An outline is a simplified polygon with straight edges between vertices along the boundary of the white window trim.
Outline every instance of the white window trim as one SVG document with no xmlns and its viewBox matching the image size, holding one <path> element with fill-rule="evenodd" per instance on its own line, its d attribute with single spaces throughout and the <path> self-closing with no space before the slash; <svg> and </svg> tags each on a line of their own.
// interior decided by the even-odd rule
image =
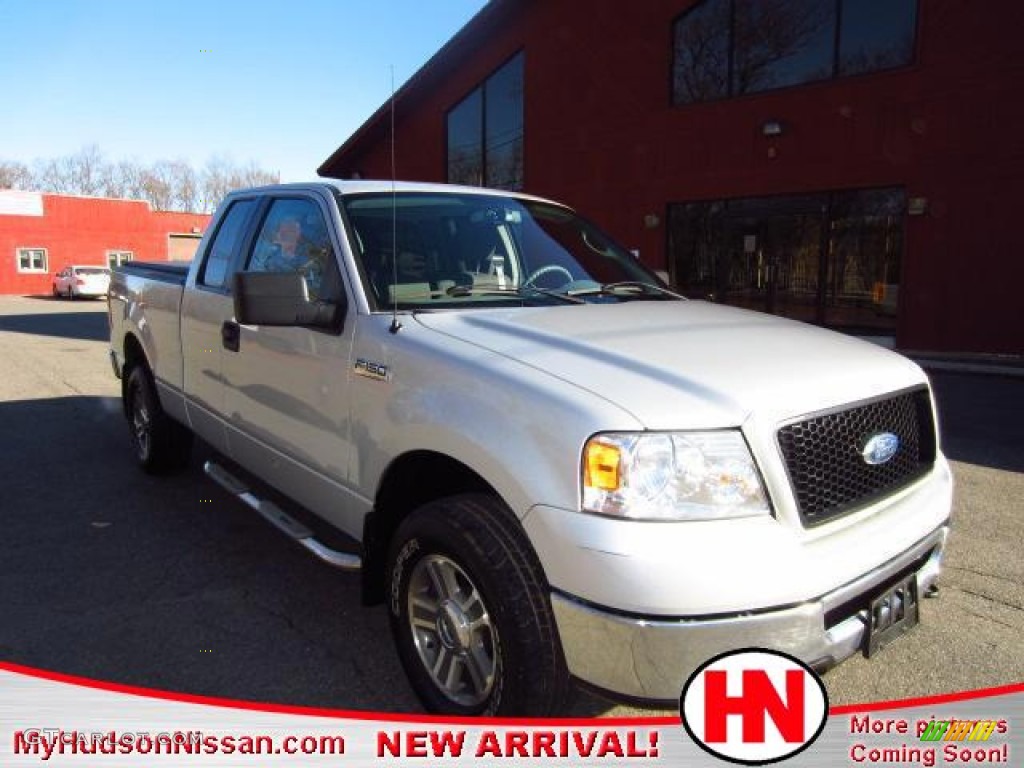
<svg viewBox="0 0 1024 768">
<path fill-rule="evenodd" d="M 107 266 L 115 266 L 115 265 L 111 263 L 112 257 L 117 257 L 116 267 L 121 265 L 128 261 L 134 261 L 134 251 L 125 249 L 112 249 L 106 251 L 106 262 Z M 123 258 L 126 254 L 128 258 Z"/>
<path fill-rule="evenodd" d="M 41 247 L 17 247 L 15 255 L 17 273 L 28 274 L 45 274 L 49 272 L 48 267 L 48 249 Z M 22 268 L 22 255 L 27 252 L 38 252 L 42 253 L 42 257 L 43 265 L 41 269 L 37 268 Z"/>
</svg>

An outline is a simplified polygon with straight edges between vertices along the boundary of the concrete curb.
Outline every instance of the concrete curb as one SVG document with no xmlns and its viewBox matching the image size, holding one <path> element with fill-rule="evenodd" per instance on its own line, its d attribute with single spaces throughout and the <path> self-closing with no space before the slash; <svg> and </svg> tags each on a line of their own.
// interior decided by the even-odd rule
<svg viewBox="0 0 1024 768">
<path fill-rule="evenodd" d="M 1024 355 L 973 354 L 939 353 L 916 350 L 903 350 L 896 348 L 893 336 L 873 336 L 856 334 L 857 338 L 897 352 L 910 359 L 927 370 L 946 372 L 1005 376 L 1019 378 L 1024 377 Z"/>
<path fill-rule="evenodd" d="M 919 358 L 907 355 L 925 370 L 931 371 L 1003 376 L 1015 378 L 1024 378 L 1024 366 L 1009 364 L 988 363 L 946 360 L 939 360 Z"/>
</svg>

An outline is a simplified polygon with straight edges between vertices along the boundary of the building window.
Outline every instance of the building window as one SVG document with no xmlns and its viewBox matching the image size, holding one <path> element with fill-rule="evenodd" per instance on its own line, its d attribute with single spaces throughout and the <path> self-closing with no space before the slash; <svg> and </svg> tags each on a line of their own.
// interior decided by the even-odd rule
<svg viewBox="0 0 1024 768">
<path fill-rule="evenodd" d="M 912 62 L 917 18 L 917 0 L 847 0 L 841 5 L 840 18 L 837 76 L 851 75 L 903 66 Z"/>
<path fill-rule="evenodd" d="M 917 0 L 703 0 L 676 20 L 674 28 L 673 100 L 677 104 L 701 102 L 902 66 L 912 62 L 917 18 Z"/>
<path fill-rule="evenodd" d="M 495 72 L 447 113 L 447 178 L 449 182 L 516 190 L 523 188 L 523 55 L 521 51 Z"/>
<path fill-rule="evenodd" d="M 894 333 L 901 274 L 905 197 L 900 187 L 826 193 L 685 203 L 669 206 L 669 261 L 674 283 L 687 295 L 832 326 L 881 333 Z"/>
<path fill-rule="evenodd" d="M 133 260 L 134 255 L 132 251 L 127 251 L 113 250 L 107 252 L 107 256 L 108 264 L 111 268 L 116 267 Z"/>
<path fill-rule="evenodd" d="M 447 134 L 448 182 L 453 183 L 483 185 L 483 150 L 482 135 L 483 113 L 483 89 L 478 88 L 449 112 L 447 119 Z"/>
<path fill-rule="evenodd" d="M 17 255 L 18 272 L 25 273 L 44 273 L 48 271 L 47 264 L 47 253 L 46 249 L 40 248 L 18 248 Z"/>
</svg>

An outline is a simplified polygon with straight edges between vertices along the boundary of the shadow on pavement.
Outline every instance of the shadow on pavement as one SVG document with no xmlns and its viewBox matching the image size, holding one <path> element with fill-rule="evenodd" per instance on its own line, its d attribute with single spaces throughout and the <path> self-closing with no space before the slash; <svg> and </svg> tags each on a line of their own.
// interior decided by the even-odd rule
<svg viewBox="0 0 1024 768">
<path fill-rule="evenodd" d="M 1015 472 L 1024 472 L 1024 378 L 1005 376 L 934 372 L 930 374 L 936 399 L 943 451 L 951 460 Z"/>
<path fill-rule="evenodd" d="M 9 315 L 0 315 L 0 331 L 4 331 L 53 337 L 94 341 L 106 341 L 110 338 L 106 312 L 65 312 L 64 313 Z"/>
<path fill-rule="evenodd" d="M 338 572 L 312 558 L 207 479 L 199 468 L 209 449 L 200 445 L 187 472 L 165 477 L 147 476 L 135 466 L 118 397 L 71 396 L 0 402 L 0 516 L 0 659 L 35 668 L 145 688 L 266 703 L 379 712 L 422 712 L 399 664 L 383 606 L 362 606 L 359 576 Z M 613 705 L 580 689 L 564 714 L 584 718 L 604 713 Z"/>
</svg>

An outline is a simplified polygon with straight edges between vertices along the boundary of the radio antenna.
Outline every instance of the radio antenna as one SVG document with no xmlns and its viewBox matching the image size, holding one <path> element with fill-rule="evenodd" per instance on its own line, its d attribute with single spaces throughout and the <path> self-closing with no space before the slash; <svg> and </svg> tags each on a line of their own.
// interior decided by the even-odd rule
<svg viewBox="0 0 1024 768">
<path fill-rule="evenodd" d="M 396 163 L 395 108 L 394 65 L 390 65 L 391 87 L 390 110 L 390 150 L 391 172 L 391 212 L 392 216 L 391 229 L 392 284 L 390 289 L 392 302 L 392 321 L 388 331 L 395 335 L 403 327 L 398 318 L 398 294 L 397 290 L 398 280 L 397 225 L 396 184 Z"/>
</svg>

